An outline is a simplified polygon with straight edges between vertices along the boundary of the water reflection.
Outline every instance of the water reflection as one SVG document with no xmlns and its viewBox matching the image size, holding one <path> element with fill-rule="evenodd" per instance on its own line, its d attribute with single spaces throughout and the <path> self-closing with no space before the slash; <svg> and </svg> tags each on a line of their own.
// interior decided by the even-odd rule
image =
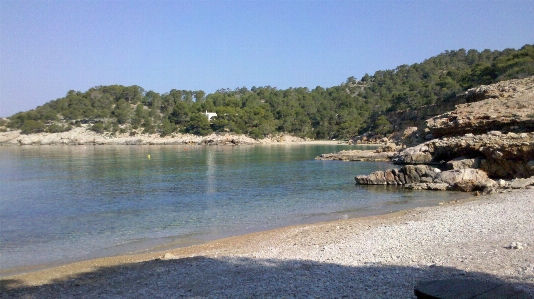
<svg viewBox="0 0 534 299">
<path fill-rule="evenodd" d="M 207 154 L 206 161 L 207 169 L 206 173 L 207 179 L 207 183 L 206 185 L 208 194 L 217 192 L 216 191 L 216 165 L 214 157 L 215 153 L 212 151 L 208 151 Z"/>
</svg>

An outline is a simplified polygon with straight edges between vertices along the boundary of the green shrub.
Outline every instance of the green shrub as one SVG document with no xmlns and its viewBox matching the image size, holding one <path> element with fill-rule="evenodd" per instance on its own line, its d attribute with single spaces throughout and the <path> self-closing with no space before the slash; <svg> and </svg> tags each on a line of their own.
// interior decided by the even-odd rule
<svg viewBox="0 0 534 299">
<path fill-rule="evenodd" d="M 260 130 L 258 128 L 254 128 L 249 132 L 249 136 L 255 139 L 263 139 L 264 137 Z"/>
<path fill-rule="evenodd" d="M 72 127 L 71 125 L 66 126 L 62 126 L 57 124 L 52 124 L 48 126 L 47 131 L 50 133 L 57 133 L 69 131 L 73 128 Z"/>
<path fill-rule="evenodd" d="M 41 121 L 30 120 L 26 120 L 22 126 L 21 127 L 21 133 L 24 134 L 30 134 L 43 132 L 46 128 L 45 124 Z"/>
<path fill-rule="evenodd" d="M 102 122 L 98 122 L 94 124 L 91 128 L 92 131 L 99 133 L 103 133 L 104 131 L 104 126 Z"/>
<path fill-rule="evenodd" d="M 143 131 L 142 133 L 145 134 L 154 134 L 155 132 L 155 127 L 152 125 L 148 126 L 146 126 Z"/>
<path fill-rule="evenodd" d="M 392 131 L 392 127 L 386 116 L 382 115 L 378 117 L 374 125 L 374 129 L 375 133 L 383 135 L 390 133 Z"/>
</svg>

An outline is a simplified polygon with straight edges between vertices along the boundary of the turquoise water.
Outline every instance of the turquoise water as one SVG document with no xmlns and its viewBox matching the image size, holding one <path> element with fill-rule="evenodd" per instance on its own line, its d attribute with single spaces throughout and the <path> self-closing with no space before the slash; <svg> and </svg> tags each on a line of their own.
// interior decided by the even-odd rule
<svg viewBox="0 0 534 299">
<path fill-rule="evenodd" d="M 118 254 L 135 253 L 199 243 L 222 237 L 296 224 L 376 214 L 429 204 L 458 197 L 457 193 L 443 192 L 407 191 L 399 188 L 355 186 L 353 176 L 393 167 L 390 163 L 324 161 L 314 161 L 316 155 L 357 147 L 344 145 L 264 145 L 260 146 L 60 146 L 0 147 L 0 267 L 4 272 L 18 268 L 43 266 Z"/>
</svg>

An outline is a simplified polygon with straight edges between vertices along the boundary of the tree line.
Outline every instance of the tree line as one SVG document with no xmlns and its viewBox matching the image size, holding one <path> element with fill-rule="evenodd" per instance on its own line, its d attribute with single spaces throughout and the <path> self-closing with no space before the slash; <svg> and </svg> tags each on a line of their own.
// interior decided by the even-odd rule
<svg viewBox="0 0 534 299">
<path fill-rule="evenodd" d="M 399 66 L 392 70 L 377 71 L 372 75 L 366 74 L 359 80 L 351 76 L 341 85 L 325 88 L 318 86 L 311 90 L 305 87 L 281 89 L 269 86 L 247 88 L 221 89 L 208 95 L 204 91 L 178 90 L 174 89 L 167 93 L 160 94 L 153 91 L 145 91 L 142 87 L 114 85 L 93 87 L 85 92 L 71 90 L 63 97 L 26 112 L 18 113 L 8 118 L 7 128 L 21 129 L 23 133 L 52 132 L 61 132 L 86 123 L 96 132 L 125 133 L 157 133 L 163 136 L 178 132 L 205 135 L 215 132 L 229 132 L 248 135 L 254 138 L 261 138 L 276 133 L 287 133 L 297 136 L 318 139 L 348 138 L 366 131 L 373 131 L 380 134 L 387 134 L 392 129 L 384 115 L 390 112 L 445 102 L 454 98 L 457 94 L 475 86 L 534 75 L 534 45 L 526 45 L 519 49 L 507 49 L 500 51 L 457 50 L 444 52 L 420 63 Z M 204 111 L 216 112 L 217 116 L 208 121 Z"/>
</svg>

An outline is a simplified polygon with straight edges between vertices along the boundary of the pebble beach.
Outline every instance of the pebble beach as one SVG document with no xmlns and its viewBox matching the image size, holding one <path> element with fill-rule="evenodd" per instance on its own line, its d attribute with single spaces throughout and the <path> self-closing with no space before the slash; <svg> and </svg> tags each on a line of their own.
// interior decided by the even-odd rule
<svg viewBox="0 0 534 299">
<path fill-rule="evenodd" d="M 139 255 L 116 256 L 70 264 L 22 274 L 0 277 L 0 298 L 6 298 L 213 298 L 414 298 L 413 286 L 420 281 L 448 278 L 469 278 L 499 282 L 525 291 L 534 297 L 534 189 L 526 189 L 476 197 L 464 200 L 377 216 L 295 226 L 218 240 L 200 245 Z"/>
</svg>

